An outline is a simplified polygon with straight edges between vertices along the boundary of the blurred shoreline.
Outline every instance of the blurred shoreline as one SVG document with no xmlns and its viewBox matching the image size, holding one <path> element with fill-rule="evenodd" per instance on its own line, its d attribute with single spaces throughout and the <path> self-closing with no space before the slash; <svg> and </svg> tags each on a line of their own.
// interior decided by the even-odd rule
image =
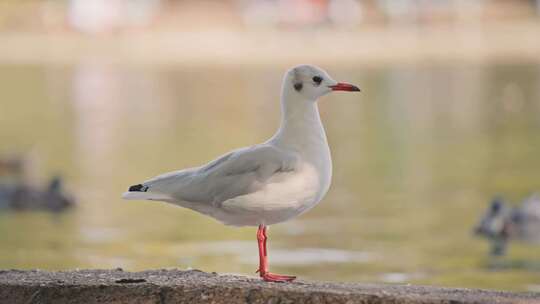
<svg viewBox="0 0 540 304">
<path fill-rule="evenodd" d="M 56 34 L 19 32 L 0 32 L 0 64 L 74 64 L 80 62 L 95 61 L 122 64 L 149 65 L 234 65 L 238 64 L 257 65 L 286 65 L 302 63 L 341 66 L 352 66 L 436 63 L 440 61 L 482 64 L 494 62 L 540 63 L 540 21 L 531 19 L 509 22 L 494 22 L 462 25 L 448 24 L 425 27 L 415 26 L 372 28 L 361 30 L 339 30 L 322 28 L 314 30 L 273 30 L 269 29 L 243 30 L 153 31 L 138 31 L 130 33 L 99 35 L 91 35 L 74 32 Z"/>
</svg>

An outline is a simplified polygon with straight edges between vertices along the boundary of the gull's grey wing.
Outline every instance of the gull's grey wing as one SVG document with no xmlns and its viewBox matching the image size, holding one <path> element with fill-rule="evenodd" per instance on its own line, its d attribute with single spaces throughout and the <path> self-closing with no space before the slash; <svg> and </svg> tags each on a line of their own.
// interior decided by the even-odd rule
<svg viewBox="0 0 540 304">
<path fill-rule="evenodd" d="M 159 193 L 167 195 L 174 199 L 183 201 L 218 204 L 228 199 L 254 192 L 260 189 L 268 182 L 279 182 L 298 167 L 298 156 L 269 145 L 263 144 L 247 148 L 236 150 L 224 155 L 202 167 L 178 171 L 159 176 L 142 184 L 147 187 L 149 192 Z"/>
</svg>

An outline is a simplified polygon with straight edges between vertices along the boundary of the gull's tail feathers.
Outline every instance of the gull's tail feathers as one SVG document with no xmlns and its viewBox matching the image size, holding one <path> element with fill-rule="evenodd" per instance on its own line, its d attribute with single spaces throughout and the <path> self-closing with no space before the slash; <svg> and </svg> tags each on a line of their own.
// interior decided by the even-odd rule
<svg viewBox="0 0 540 304">
<path fill-rule="evenodd" d="M 156 193 L 149 191 L 149 187 L 141 184 L 130 186 L 127 192 L 123 193 L 122 198 L 128 200 L 156 200 L 169 201 L 173 199 L 168 195 L 160 193 Z"/>
</svg>

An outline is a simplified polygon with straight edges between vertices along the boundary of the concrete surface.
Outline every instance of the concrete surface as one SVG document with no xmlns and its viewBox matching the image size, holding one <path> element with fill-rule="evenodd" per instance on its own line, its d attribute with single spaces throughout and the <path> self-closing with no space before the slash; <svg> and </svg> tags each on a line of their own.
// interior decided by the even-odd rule
<svg viewBox="0 0 540 304">
<path fill-rule="evenodd" d="M 176 270 L 152 270 L 141 272 L 127 272 L 120 269 L 113 270 L 81 270 L 60 272 L 8 270 L 0 271 L 0 304 L 35 303 L 139 303 L 143 304 L 188 303 L 265 303 L 272 304 L 305 303 L 335 303 L 339 304 L 370 303 L 390 303 L 394 304 L 409 303 L 540 303 L 540 293 L 519 293 L 466 289 L 445 288 L 422 286 L 315 282 L 299 280 L 293 283 L 271 283 L 263 282 L 257 278 L 233 275 L 223 275 L 195 270 L 186 271 Z"/>
</svg>

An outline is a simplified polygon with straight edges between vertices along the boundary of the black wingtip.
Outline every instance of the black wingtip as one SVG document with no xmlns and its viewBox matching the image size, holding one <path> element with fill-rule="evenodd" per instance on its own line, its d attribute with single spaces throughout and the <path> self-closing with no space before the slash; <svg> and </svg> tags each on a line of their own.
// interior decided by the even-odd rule
<svg viewBox="0 0 540 304">
<path fill-rule="evenodd" d="M 134 185 L 130 186 L 128 191 L 133 192 L 145 192 L 147 189 L 147 187 L 146 187 L 141 184 L 136 184 L 138 185 Z"/>
</svg>

